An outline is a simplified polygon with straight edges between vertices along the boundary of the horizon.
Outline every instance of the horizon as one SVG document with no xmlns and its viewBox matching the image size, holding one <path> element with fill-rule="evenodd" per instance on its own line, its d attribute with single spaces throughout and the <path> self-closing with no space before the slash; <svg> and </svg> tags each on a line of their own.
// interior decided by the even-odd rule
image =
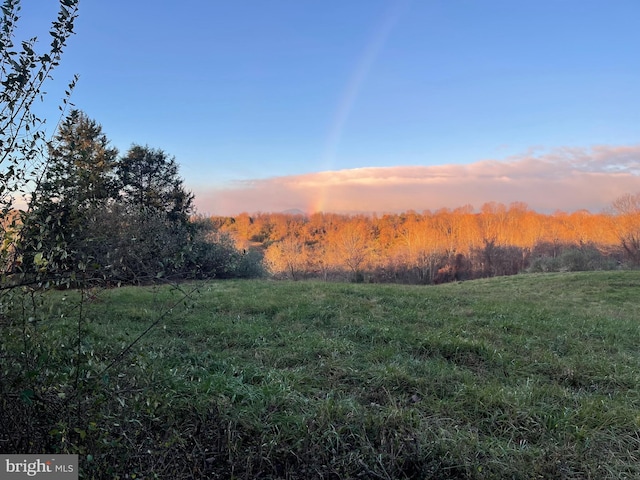
<svg viewBox="0 0 640 480">
<path fill-rule="evenodd" d="M 279 211 L 289 209 L 337 211 L 388 211 L 451 208 L 467 204 L 526 202 L 533 210 L 599 211 L 622 194 L 640 192 L 640 67 L 635 46 L 640 44 L 640 4 L 634 0 L 620 0 L 614 3 L 571 0 L 528 3 L 491 0 L 479 3 L 465 1 L 363 0 L 301 4 L 286 1 L 268 5 L 246 0 L 225 4 L 194 0 L 180 6 L 163 2 L 148 4 L 118 0 L 81 4 L 75 32 L 48 88 L 48 101 L 56 102 L 74 73 L 81 76 L 70 101 L 103 126 L 103 131 L 122 154 L 133 143 L 161 149 L 176 158 L 187 187 L 195 193 L 198 210 L 214 214 L 235 214 L 245 211 Z M 23 4 L 20 30 L 44 38 L 58 2 L 41 5 L 32 2 Z M 46 117 L 55 120 L 59 114 L 42 106 Z"/>
<path fill-rule="evenodd" d="M 495 202 L 503 204 L 524 203 L 532 210 L 542 213 L 559 211 L 572 212 L 584 210 L 596 213 L 606 210 L 620 195 L 640 193 L 640 145 L 620 148 L 598 147 L 587 150 L 580 149 L 552 151 L 543 154 L 511 158 L 509 162 L 487 161 L 465 165 L 409 166 L 364 168 L 282 177 L 246 182 L 214 193 L 196 192 L 195 202 L 199 210 L 212 215 L 232 216 L 240 213 L 277 212 L 296 209 L 309 213 L 330 212 L 347 214 L 392 213 L 460 208 L 470 204 L 475 210 L 487 203 Z M 215 212 L 202 211 L 202 205 L 218 204 L 222 211 Z M 611 159 L 615 159 L 616 171 L 611 171 Z M 263 208 L 250 209 L 254 204 L 262 204 Z"/>
</svg>

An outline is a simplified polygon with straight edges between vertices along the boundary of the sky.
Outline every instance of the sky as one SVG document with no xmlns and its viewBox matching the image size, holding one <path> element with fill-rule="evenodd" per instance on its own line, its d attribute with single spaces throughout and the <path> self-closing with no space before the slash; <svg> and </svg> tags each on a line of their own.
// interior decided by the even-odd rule
<svg viewBox="0 0 640 480">
<path fill-rule="evenodd" d="M 55 129 L 58 100 L 73 73 L 81 76 L 71 101 L 99 123 L 112 144 L 123 154 L 133 143 L 161 149 L 177 159 L 186 185 L 195 195 L 197 211 L 205 216 L 293 210 L 350 213 L 420 211 L 471 205 L 478 210 L 485 202 L 524 202 L 537 211 L 603 210 L 619 195 L 640 192 L 640 6 L 639 0 L 188 0 L 181 1 L 81 0 L 76 32 L 49 87 L 45 108 L 51 108 L 50 130 Z M 56 11 L 56 1 L 23 0 L 22 28 L 46 41 L 48 26 Z"/>
</svg>

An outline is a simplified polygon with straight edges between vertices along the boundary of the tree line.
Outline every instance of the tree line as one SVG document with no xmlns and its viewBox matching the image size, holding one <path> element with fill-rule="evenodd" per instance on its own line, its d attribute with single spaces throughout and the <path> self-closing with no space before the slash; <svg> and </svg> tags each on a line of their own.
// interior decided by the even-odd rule
<svg viewBox="0 0 640 480">
<path fill-rule="evenodd" d="M 606 213 L 579 212 L 544 214 L 531 210 L 525 203 L 486 203 L 477 212 L 471 206 L 418 213 L 413 211 L 398 214 L 372 215 L 245 213 L 232 217 L 201 217 L 194 214 L 194 195 L 185 188 L 176 160 L 160 149 L 133 144 L 123 156 L 112 146 L 98 123 L 79 110 L 73 110 L 63 119 L 53 140 L 47 143 L 46 162 L 36 177 L 27 209 L 3 211 L 2 271 L 6 278 L 19 278 L 21 282 L 60 285 L 111 285 L 147 283 L 161 279 L 255 277 L 270 272 L 274 278 L 340 280 L 430 284 L 531 271 L 606 269 L 640 265 L 640 194 L 620 196 Z"/>
<path fill-rule="evenodd" d="M 214 231 L 212 222 L 193 217 L 193 195 L 185 187 L 175 159 L 162 150 L 134 144 L 121 156 L 110 144 L 100 125 L 80 110 L 73 110 L 62 121 L 54 138 L 48 143 L 45 166 L 37 177 L 27 208 L 20 212 L 12 211 L 13 221 L 4 223 L 13 226 L 5 229 L 5 240 L 11 237 L 10 248 L 3 256 L 3 271 L 20 276 L 21 281 L 74 285 L 83 284 L 103 284 L 144 283 L 163 278 L 171 279 L 248 276 L 260 274 L 260 261 L 247 256 L 237 249 L 229 238 Z"/>
<path fill-rule="evenodd" d="M 418 213 L 411 211 L 400 214 L 370 215 L 344 215 L 328 213 L 317 213 L 310 215 L 273 213 L 243 214 L 233 217 L 212 217 L 211 221 L 222 231 L 232 234 L 239 249 L 257 249 L 264 252 L 266 266 L 276 277 L 296 279 L 315 278 L 360 281 L 413 283 L 430 284 L 531 271 L 548 271 L 606 269 L 640 265 L 640 193 L 624 195 L 614 202 L 606 213 L 574 212 L 537 213 L 518 201 L 509 205 L 492 202 L 484 204 L 477 212 L 471 206 Z"/>
</svg>

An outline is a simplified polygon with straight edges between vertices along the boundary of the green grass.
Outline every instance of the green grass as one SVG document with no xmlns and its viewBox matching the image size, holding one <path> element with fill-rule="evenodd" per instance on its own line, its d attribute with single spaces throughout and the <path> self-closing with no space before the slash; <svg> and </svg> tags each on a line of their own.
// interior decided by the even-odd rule
<svg viewBox="0 0 640 480">
<path fill-rule="evenodd" d="M 74 304 L 74 292 L 52 294 L 46 315 L 32 335 L 47 336 L 47 345 L 59 345 L 65 337 L 70 348 L 47 351 L 48 382 L 59 395 L 73 395 L 70 383 L 81 370 L 82 414 L 56 428 L 47 426 L 51 449 L 81 453 L 84 478 L 116 478 L 134 474 L 139 478 L 218 478 L 640 478 L 640 271 L 560 274 L 533 274 L 427 287 L 390 285 L 334 284 L 315 282 L 218 281 L 181 286 L 183 290 L 198 289 L 184 301 L 176 289 L 130 287 L 104 291 L 84 307 L 86 333 L 81 346 L 81 368 L 77 371 L 76 310 L 65 311 L 60 305 Z M 128 352 L 118 364 L 104 372 L 111 359 L 159 317 L 158 325 Z"/>
</svg>

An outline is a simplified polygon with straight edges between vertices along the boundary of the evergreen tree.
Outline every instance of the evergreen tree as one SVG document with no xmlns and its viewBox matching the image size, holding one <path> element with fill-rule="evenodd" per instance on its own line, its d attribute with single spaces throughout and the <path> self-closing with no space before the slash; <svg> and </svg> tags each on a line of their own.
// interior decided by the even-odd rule
<svg viewBox="0 0 640 480">
<path fill-rule="evenodd" d="M 109 146 L 109 142 L 100 125 L 79 110 L 73 110 L 62 123 L 49 149 L 49 166 L 39 192 L 47 195 L 53 200 L 65 204 L 74 205 L 78 208 L 85 209 L 103 204 L 117 196 L 117 187 L 115 172 L 118 150 Z"/>
<path fill-rule="evenodd" d="M 162 150 L 133 145 L 124 157 L 118 161 L 117 171 L 121 192 L 121 202 L 126 218 L 122 231 L 122 239 L 117 257 L 122 259 L 122 273 L 127 276 L 126 281 L 145 281 L 156 276 L 187 275 L 189 266 L 194 233 L 194 227 L 190 221 L 193 205 L 193 195 L 186 190 L 178 173 L 178 166 L 174 158 L 169 156 Z"/>
<path fill-rule="evenodd" d="M 137 211 L 145 211 L 149 213 L 164 213 L 168 221 L 186 224 L 193 209 L 193 195 L 185 189 L 183 182 L 178 173 L 178 166 L 174 158 L 169 156 L 162 150 L 133 145 L 126 154 L 118 163 L 118 176 L 120 180 L 125 203 Z"/>
<path fill-rule="evenodd" d="M 49 147 L 47 168 L 32 196 L 30 204 L 30 214 L 26 217 L 24 238 L 29 240 L 24 246 L 25 266 L 51 274 L 62 274 L 74 271 L 79 266 L 85 268 L 89 262 L 100 263 L 96 252 L 104 250 L 105 232 L 96 216 L 115 202 L 118 192 L 115 169 L 118 150 L 109 146 L 109 142 L 100 125 L 78 110 L 73 110 L 64 120 Z"/>
</svg>

